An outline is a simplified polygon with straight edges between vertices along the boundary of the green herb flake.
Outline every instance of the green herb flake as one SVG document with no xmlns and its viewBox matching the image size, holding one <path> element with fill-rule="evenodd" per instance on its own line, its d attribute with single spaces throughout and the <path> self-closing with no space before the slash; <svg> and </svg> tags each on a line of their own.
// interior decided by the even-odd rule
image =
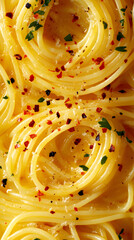
<svg viewBox="0 0 134 240">
<path fill-rule="evenodd" d="M 121 136 L 121 137 L 125 135 L 125 131 L 118 131 L 115 129 L 114 131 L 119 135 L 117 136 Z"/>
<path fill-rule="evenodd" d="M 123 14 L 125 17 L 125 12 L 127 8 L 127 5 L 126 8 L 119 9 L 123 12 Z"/>
<path fill-rule="evenodd" d="M 124 229 L 123 227 L 118 235 L 119 240 L 121 240 L 122 239 L 121 235 L 124 231 Z"/>
<path fill-rule="evenodd" d="M 38 98 L 38 102 L 42 103 L 43 102 L 46 100 L 42 97 L 39 99 Z"/>
<path fill-rule="evenodd" d="M 126 46 L 118 46 L 120 47 L 116 47 L 115 50 L 121 52 L 126 52 L 127 51 Z"/>
<path fill-rule="evenodd" d="M 11 176 L 14 176 L 14 173 L 12 173 Z"/>
<path fill-rule="evenodd" d="M 10 86 L 10 80 L 7 80 L 7 82 Z"/>
<path fill-rule="evenodd" d="M 104 21 L 103 20 L 104 29 L 107 29 L 108 24 Z"/>
<path fill-rule="evenodd" d="M 104 118 L 101 119 L 103 120 L 98 122 L 100 125 L 100 127 L 109 129 L 110 131 L 112 129 L 110 125 L 106 119 Z"/>
<path fill-rule="evenodd" d="M 127 136 L 126 139 L 128 143 L 132 143 L 132 139 L 131 141 Z"/>
<path fill-rule="evenodd" d="M 8 99 L 8 96 L 6 95 L 2 98 L 6 100 Z"/>
<path fill-rule="evenodd" d="M 79 165 L 79 167 L 83 169 L 83 171 L 88 171 L 89 168 L 87 166 L 83 165 Z"/>
<path fill-rule="evenodd" d="M 44 15 L 46 13 L 44 11 L 40 10 L 37 11 L 33 13 L 35 14 Z"/>
<path fill-rule="evenodd" d="M 34 38 L 33 31 L 31 31 L 26 35 L 25 39 L 27 39 L 29 41 L 33 39 Z"/>
<path fill-rule="evenodd" d="M 64 39 L 66 41 L 72 41 L 73 39 L 71 35 L 72 34 L 68 34 Z"/>
<path fill-rule="evenodd" d="M 41 240 L 39 238 L 35 238 L 34 240 Z"/>
<path fill-rule="evenodd" d="M 125 38 L 123 34 L 120 32 L 118 32 L 117 37 L 118 42 L 119 41 L 123 38 Z"/>
<path fill-rule="evenodd" d="M 2 166 L 0 166 L 0 169 L 2 169 Z"/>
<path fill-rule="evenodd" d="M 32 22 L 29 26 L 29 28 L 34 27 L 35 27 L 35 31 L 36 31 L 40 28 L 44 26 L 38 23 L 40 22 L 37 21 Z"/>
<path fill-rule="evenodd" d="M 48 6 L 51 1 L 52 0 L 45 0 L 45 3 L 42 5 L 43 7 Z"/>
<path fill-rule="evenodd" d="M 91 155 L 87 153 L 83 156 L 85 157 L 89 157 Z"/>
<path fill-rule="evenodd" d="M 124 27 L 124 19 L 121 19 L 120 22 L 122 27 Z"/>
<path fill-rule="evenodd" d="M 107 160 L 108 157 L 106 155 L 102 157 L 101 161 L 101 165 L 105 164 Z"/>
</svg>

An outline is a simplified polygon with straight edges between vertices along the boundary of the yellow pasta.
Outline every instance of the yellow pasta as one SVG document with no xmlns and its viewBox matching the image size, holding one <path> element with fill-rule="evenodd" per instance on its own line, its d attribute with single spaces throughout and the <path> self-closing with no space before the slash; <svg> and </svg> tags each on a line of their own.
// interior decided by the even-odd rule
<svg viewBox="0 0 134 240">
<path fill-rule="evenodd" d="M 0 0 L 0 85 L 1 89 L 0 98 L 0 208 L 0 240 L 6 240 L 97 240 L 134 240 L 134 90 L 134 5 L 132 0 L 50 0 Z"/>
</svg>

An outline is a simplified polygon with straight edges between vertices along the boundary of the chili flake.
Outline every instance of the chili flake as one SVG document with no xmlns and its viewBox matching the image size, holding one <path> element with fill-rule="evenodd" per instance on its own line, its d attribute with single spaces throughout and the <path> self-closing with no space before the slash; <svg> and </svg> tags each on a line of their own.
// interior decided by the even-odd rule
<svg viewBox="0 0 134 240">
<path fill-rule="evenodd" d="M 33 120 L 29 123 L 29 127 L 33 127 L 35 123 L 35 121 Z"/>
</svg>

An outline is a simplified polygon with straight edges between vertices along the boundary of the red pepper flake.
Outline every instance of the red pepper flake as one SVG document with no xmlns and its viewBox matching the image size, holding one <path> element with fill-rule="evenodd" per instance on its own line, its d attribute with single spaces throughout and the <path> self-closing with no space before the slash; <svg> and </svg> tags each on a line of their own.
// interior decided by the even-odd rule
<svg viewBox="0 0 134 240">
<path fill-rule="evenodd" d="M 104 100 L 106 97 L 106 93 L 102 93 L 102 95 L 101 95 Z"/>
<path fill-rule="evenodd" d="M 24 143 L 25 147 L 28 147 L 29 143 L 29 141 L 25 141 Z"/>
<path fill-rule="evenodd" d="M 29 127 L 33 127 L 35 123 L 35 121 L 33 120 L 29 123 Z"/>
<path fill-rule="evenodd" d="M 35 105 L 34 110 L 35 112 L 39 112 L 39 105 Z"/>
<path fill-rule="evenodd" d="M 51 210 L 50 212 L 51 214 L 55 214 L 55 211 Z"/>
<path fill-rule="evenodd" d="M 58 131 L 61 131 L 61 128 L 58 128 Z"/>
<path fill-rule="evenodd" d="M 78 16 L 74 14 L 73 17 L 72 22 L 76 22 L 79 18 Z"/>
<path fill-rule="evenodd" d="M 69 110 L 72 106 L 72 104 L 70 103 L 66 103 L 65 105 Z"/>
<path fill-rule="evenodd" d="M 72 60 L 74 59 L 70 58 L 69 61 L 69 63 L 72 63 Z"/>
<path fill-rule="evenodd" d="M 69 117 L 66 122 L 66 124 L 70 124 L 72 120 L 73 119 L 69 119 Z"/>
<path fill-rule="evenodd" d="M 102 110 L 102 108 L 101 107 L 97 107 L 96 110 L 96 112 L 100 113 Z"/>
<path fill-rule="evenodd" d="M 93 58 L 92 57 L 92 61 L 94 61 L 96 65 L 99 65 L 103 60 L 103 58 L 99 57 L 95 59 Z"/>
<path fill-rule="evenodd" d="M 29 81 L 32 82 L 34 81 L 34 75 L 30 75 Z"/>
<path fill-rule="evenodd" d="M 35 138 L 37 135 L 38 134 L 33 134 L 29 135 L 31 139 Z"/>
<path fill-rule="evenodd" d="M 81 175 L 85 175 L 85 172 L 81 172 Z"/>
<path fill-rule="evenodd" d="M 125 58 L 124 63 L 127 63 L 128 59 L 126 59 Z"/>
<path fill-rule="evenodd" d="M 25 93 L 29 91 L 28 90 L 27 88 L 24 88 L 24 91 Z"/>
<path fill-rule="evenodd" d="M 122 171 L 122 167 L 123 168 L 122 164 L 118 164 L 118 170 L 121 171 Z"/>
<path fill-rule="evenodd" d="M 47 124 L 50 125 L 52 124 L 52 121 L 51 120 L 47 120 Z"/>
<path fill-rule="evenodd" d="M 93 145 L 90 145 L 90 149 L 93 149 Z"/>
<path fill-rule="evenodd" d="M 25 152 L 28 150 L 25 146 L 25 149 L 22 151 Z"/>
<path fill-rule="evenodd" d="M 27 105 L 27 109 L 30 110 L 32 109 L 31 106 Z"/>
<path fill-rule="evenodd" d="M 115 147 L 112 143 L 109 150 L 109 152 L 114 152 L 115 151 Z"/>
<path fill-rule="evenodd" d="M 17 121 L 17 122 L 21 122 L 23 119 L 22 118 L 18 118 Z"/>
<path fill-rule="evenodd" d="M 22 56 L 20 54 L 16 54 L 14 55 L 17 60 L 22 60 Z"/>
<path fill-rule="evenodd" d="M 74 78 L 74 76 L 72 75 L 67 75 L 71 78 Z"/>
<path fill-rule="evenodd" d="M 107 132 L 107 128 L 102 128 L 102 132 L 105 133 Z"/>
<path fill-rule="evenodd" d="M 78 211 L 78 208 L 76 207 L 73 208 L 75 209 L 73 210 Z"/>
<path fill-rule="evenodd" d="M 67 130 L 70 132 L 74 132 L 75 130 L 75 128 L 73 127 Z"/>
<path fill-rule="evenodd" d="M 70 101 L 70 98 L 67 98 L 64 103 L 68 103 L 66 102 Z"/>
<path fill-rule="evenodd" d="M 38 189 L 37 196 L 41 197 L 39 196 L 44 196 L 44 193 L 43 193 L 39 190 Z"/>
<path fill-rule="evenodd" d="M 100 65 L 99 69 L 102 70 L 106 67 L 105 66 L 104 62 Z"/>
<path fill-rule="evenodd" d="M 39 15 L 38 14 L 34 14 L 34 18 L 37 19 L 38 19 Z"/>
<path fill-rule="evenodd" d="M 78 119 L 77 122 L 76 126 L 77 124 L 77 126 L 80 125 L 80 121 Z"/>
<path fill-rule="evenodd" d="M 57 78 L 62 78 L 62 72 L 60 72 L 57 76 Z"/>
<path fill-rule="evenodd" d="M 24 55 L 24 58 L 27 58 L 27 55 Z"/>
<path fill-rule="evenodd" d="M 50 109 L 49 114 L 53 114 L 53 111 L 51 110 Z"/>
<path fill-rule="evenodd" d="M 64 71 L 66 70 L 64 64 L 62 67 L 61 65 L 61 70 Z"/>
<path fill-rule="evenodd" d="M 59 117 L 60 119 L 60 113 L 58 112 L 56 114 L 58 119 Z"/>
<path fill-rule="evenodd" d="M 82 139 L 78 138 L 76 140 L 75 138 L 74 144 L 77 145 L 82 141 L 80 140 Z"/>
<path fill-rule="evenodd" d="M 91 136 L 93 137 L 94 136 L 94 132 L 91 132 Z"/>
<path fill-rule="evenodd" d="M 6 16 L 12 19 L 13 17 L 13 13 L 12 12 L 8 12 L 7 11 Z"/>
<path fill-rule="evenodd" d="M 81 61 L 80 64 L 83 64 L 83 61 Z"/>
<path fill-rule="evenodd" d="M 60 72 L 60 70 L 57 66 L 55 69 L 56 72 Z"/>
<path fill-rule="evenodd" d="M 15 150 L 16 149 L 20 147 L 20 144 L 16 144 L 15 146 Z"/>
<path fill-rule="evenodd" d="M 45 188 L 45 191 L 48 191 L 49 187 L 47 185 Z"/>
<path fill-rule="evenodd" d="M 74 41 L 74 44 L 77 45 L 77 43 L 78 42 Z"/>
<path fill-rule="evenodd" d="M 73 194 L 70 194 L 71 197 L 73 197 Z"/>
<path fill-rule="evenodd" d="M 25 95 L 25 92 L 21 92 L 22 95 Z"/>
<path fill-rule="evenodd" d="M 114 45 L 115 44 L 113 40 L 111 41 L 111 45 Z"/>
</svg>

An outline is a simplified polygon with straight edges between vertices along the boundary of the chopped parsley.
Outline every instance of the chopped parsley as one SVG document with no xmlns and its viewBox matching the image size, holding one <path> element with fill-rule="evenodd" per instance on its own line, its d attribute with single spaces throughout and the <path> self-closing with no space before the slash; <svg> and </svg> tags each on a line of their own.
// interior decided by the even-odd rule
<svg viewBox="0 0 134 240">
<path fill-rule="evenodd" d="M 126 52 L 127 51 L 126 46 L 118 46 L 120 47 L 116 47 L 115 50 L 121 52 Z"/>
<path fill-rule="evenodd" d="M 34 27 L 35 27 L 35 31 L 36 31 L 41 27 L 42 27 L 44 26 L 38 23 L 40 22 L 36 21 L 33 21 L 29 26 L 29 28 Z"/>
<path fill-rule="evenodd" d="M 89 168 L 87 166 L 83 165 L 79 165 L 79 167 L 83 169 L 83 171 L 88 171 Z"/>
<path fill-rule="evenodd" d="M 100 127 L 109 129 L 110 131 L 112 129 L 110 125 L 106 119 L 107 118 L 102 118 L 102 121 L 97 122 L 100 124 Z"/>
<path fill-rule="evenodd" d="M 29 41 L 33 39 L 34 38 L 33 31 L 31 31 L 26 35 L 25 39 L 27 39 Z"/>
<path fill-rule="evenodd" d="M 10 80 L 7 80 L 7 82 L 10 86 Z"/>
<path fill-rule="evenodd" d="M 118 42 L 119 41 L 123 38 L 125 38 L 123 34 L 120 32 L 118 32 L 117 37 Z"/>
<path fill-rule="evenodd" d="M 121 19 L 120 22 L 122 27 L 124 27 L 124 19 Z"/>
<path fill-rule="evenodd" d="M 48 6 L 51 1 L 52 0 L 45 0 L 45 3 L 42 5 L 43 7 Z"/>
<path fill-rule="evenodd" d="M 101 165 L 105 164 L 105 162 L 106 162 L 108 157 L 106 155 L 102 157 L 101 161 Z"/>
<path fill-rule="evenodd" d="M 45 12 L 41 10 L 36 10 L 38 11 L 34 12 L 34 14 L 44 15 L 45 13 Z"/>
<path fill-rule="evenodd" d="M 38 98 L 38 102 L 42 103 L 42 101 L 43 103 L 45 99 L 42 97 L 39 99 Z"/>
<path fill-rule="evenodd" d="M 118 238 L 121 240 L 122 239 L 121 235 L 124 231 L 124 229 L 123 227 L 118 235 Z"/>
<path fill-rule="evenodd" d="M 6 95 L 2 98 L 6 100 L 7 98 L 8 100 L 8 96 Z"/>
<path fill-rule="evenodd" d="M 126 139 L 128 143 L 132 143 L 132 139 L 131 141 L 127 136 Z"/>
<path fill-rule="evenodd" d="M 125 17 L 125 12 L 127 8 L 127 5 L 126 8 L 119 9 L 123 12 L 123 14 Z"/>
<path fill-rule="evenodd" d="M 73 39 L 71 35 L 72 34 L 68 34 L 64 39 L 66 41 L 72 41 Z"/>
<path fill-rule="evenodd" d="M 104 21 L 103 20 L 104 29 L 107 29 L 108 24 Z"/>
<path fill-rule="evenodd" d="M 117 136 L 121 136 L 121 137 L 125 135 L 125 131 L 118 131 L 115 129 L 114 131 L 119 135 Z"/>
<path fill-rule="evenodd" d="M 35 238 L 34 240 L 41 240 L 39 238 Z"/>
<path fill-rule="evenodd" d="M 91 155 L 86 153 L 84 156 L 85 157 L 89 157 Z"/>
</svg>

